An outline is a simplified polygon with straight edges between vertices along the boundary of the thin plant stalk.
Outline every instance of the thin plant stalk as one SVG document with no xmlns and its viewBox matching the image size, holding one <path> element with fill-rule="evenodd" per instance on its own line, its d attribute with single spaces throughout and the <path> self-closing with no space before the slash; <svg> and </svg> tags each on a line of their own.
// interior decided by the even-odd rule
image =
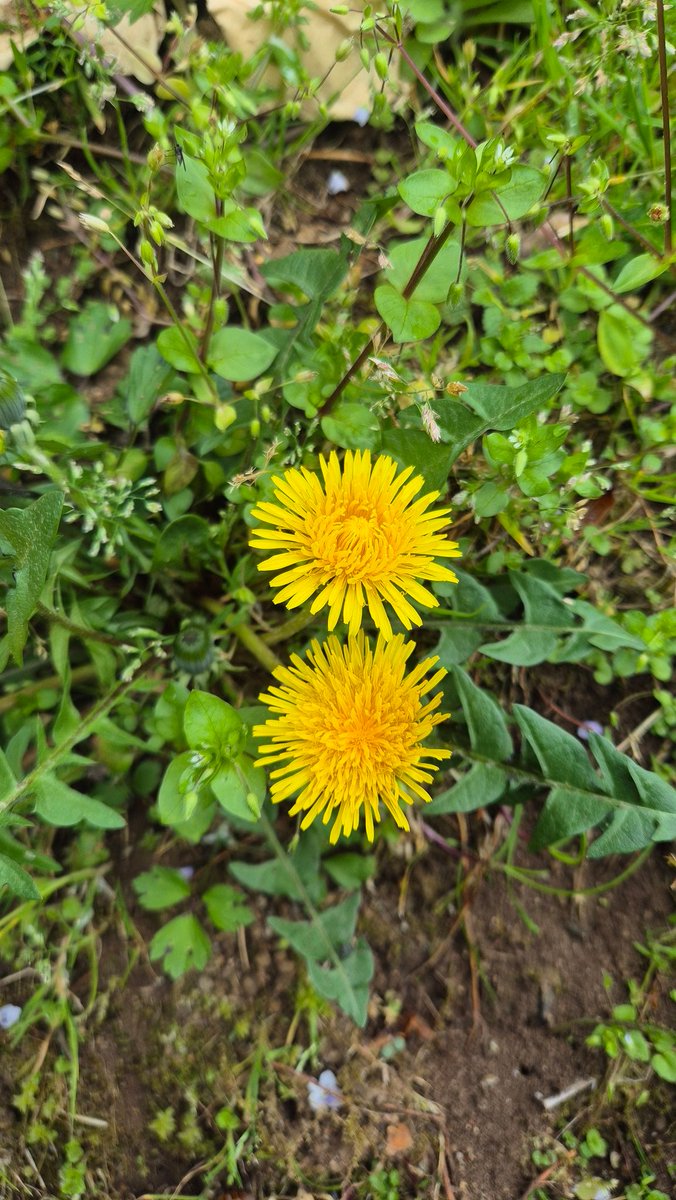
<svg viewBox="0 0 676 1200">
<path fill-rule="evenodd" d="M 665 204 L 667 211 L 664 229 L 664 253 L 668 256 L 672 251 L 672 178 L 671 151 L 670 116 L 666 51 L 666 41 L 664 11 L 664 0 L 657 0 L 656 10 L 657 16 L 658 55 L 663 134 L 663 148 L 665 175 Z"/>
</svg>

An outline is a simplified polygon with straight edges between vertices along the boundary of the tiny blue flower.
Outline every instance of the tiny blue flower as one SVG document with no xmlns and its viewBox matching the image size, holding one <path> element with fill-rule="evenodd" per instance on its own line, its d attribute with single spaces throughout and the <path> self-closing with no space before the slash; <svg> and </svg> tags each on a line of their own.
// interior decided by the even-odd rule
<svg viewBox="0 0 676 1200">
<path fill-rule="evenodd" d="M 194 874 L 194 867 L 189 865 L 178 868 L 178 873 L 184 880 L 189 881 L 191 880 Z"/>
<path fill-rule="evenodd" d="M 588 741 L 590 732 L 593 732 L 603 737 L 603 726 L 598 722 L 594 720 L 586 720 L 578 727 L 577 734 L 578 738 L 584 741 Z"/>
<path fill-rule="evenodd" d="M 327 188 L 328 194 L 332 196 L 346 192 L 351 188 L 348 180 L 344 173 L 339 170 L 332 170 L 327 181 Z"/>
<path fill-rule="evenodd" d="M 318 1082 L 312 1081 L 308 1082 L 308 1097 L 311 1108 L 316 1112 L 326 1109 L 338 1109 L 343 1102 L 335 1075 L 332 1070 L 325 1070 L 320 1074 Z"/>
<path fill-rule="evenodd" d="M 368 122 L 370 114 L 368 109 L 364 107 L 358 107 L 353 116 L 353 120 L 363 128 Z"/>
<path fill-rule="evenodd" d="M 22 1008 L 13 1004 L 6 1004 L 0 1007 L 0 1028 L 5 1029 L 10 1029 L 19 1019 L 22 1012 Z"/>
</svg>

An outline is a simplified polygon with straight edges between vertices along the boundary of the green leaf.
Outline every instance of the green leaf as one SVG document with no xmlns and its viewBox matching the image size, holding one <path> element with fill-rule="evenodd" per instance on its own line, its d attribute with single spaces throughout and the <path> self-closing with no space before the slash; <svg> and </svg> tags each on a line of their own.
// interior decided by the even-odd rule
<svg viewBox="0 0 676 1200">
<path fill-rule="evenodd" d="M 243 927 L 250 924 L 254 919 L 254 915 L 249 907 L 244 901 L 243 895 L 239 890 L 224 884 L 213 885 L 202 896 L 209 916 L 215 927 L 224 932 L 234 932 Z"/>
<path fill-rule="evenodd" d="M 224 764 L 210 781 L 210 786 L 220 805 L 228 815 L 252 824 L 258 820 L 266 791 L 266 776 L 264 768 L 256 766 L 249 757 L 243 754 L 231 763 Z"/>
<path fill-rule="evenodd" d="M 310 921 L 294 921 L 273 917 L 269 918 L 269 926 L 306 959 L 311 983 L 323 995 L 333 1000 L 361 1027 L 366 1021 L 369 982 L 373 973 L 373 960 L 368 945 L 361 939 L 353 950 L 345 954 L 345 946 L 353 937 L 361 895 L 356 892 L 341 903 L 321 913 L 315 913 Z M 324 965 L 328 958 L 331 965 Z"/>
<path fill-rule="evenodd" d="M 139 875 L 134 879 L 132 885 L 142 907 L 147 910 L 154 911 L 163 910 L 181 902 L 191 895 L 190 885 L 177 870 L 155 865 L 150 870 Z"/>
<path fill-rule="evenodd" d="M 475 514 L 480 518 L 490 517 L 504 511 L 509 502 L 509 492 L 495 482 L 491 481 L 483 484 L 474 494 L 473 503 Z"/>
<path fill-rule="evenodd" d="M 563 602 L 554 588 L 535 576 L 510 571 L 510 578 L 524 605 L 523 628 L 517 629 L 501 642 L 483 644 L 478 649 L 489 657 L 518 666 L 532 666 L 546 660 L 557 648 L 559 631 L 574 624 L 574 617 L 569 607 Z M 555 627 L 551 632 L 547 626 Z"/>
<path fill-rule="evenodd" d="M 656 1074 L 666 1081 L 673 1084 L 676 1083 L 676 1051 L 665 1050 L 652 1056 L 651 1061 L 651 1065 Z"/>
<path fill-rule="evenodd" d="M 124 818 L 116 811 L 95 798 L 86 796 L 72 788 L 52 774 L 47 773 L 35 782 L 32 788 L 32 793 L 35 798 L 35 813 L 50 824 L 59 827 L 69 827 L 83 822 L 95 828 L 106 829 L 119 829 L 125 826 Z"/>
<path fill-rule="evenodd" d="M 375 869 L 375 856 L 346 852 L 345 853 L 335 854 L 323 860 L 323 866 L 327 873 L 339 886 L 348 890 L 358 889 L 361 885 L 373 876 Z"/>
<path fill-rule="evenodd" d="M 25 415 L 26 407 L 25 398 L 21 387 L 12 374 L 0 366 L 0 430 L 7 430 L 13 425 L 21 421 Z"/>
<path fill-rule="evenodd" d="M 322 433 L 331 442 L 346 449 L 366 449 L 373 450 L 377 448 L 380 440 L 380 426 L 377 418 L 365 404 L 345 402 L 336 406 L 330 415 L 325 416 L 321 422 Z"/>
<path fill-rule="evenodd" d="M 338 966 L 328 967 L 313 961 L 308 961 L 308 974 L 310 982 L 316 991 L 328 999 L 336 1002 L 358 1027 L 363 1028 L 366 1023 L 368 1012 L 369 983 L 374 973 L 374 962 L 372 952 L 364 939 L 359 939 L 355 948 L 341 960 Z"/>
<path fill-rule="evenodd" d="M 398 186 L 399 193 L 404 201 L 412 211 L 421 215 L 432 217 L 440 205 L 453 190 L 455 186 L 455 182 L 449 175 L 447 171 L 439 169 L 429 169 L 413 173 L 405 178 Z"/>
<path fill-rule="evenodd" d="M 447 241 L 433 260 L 412 294 L 413 299 L 429 302 L 433 304 L 442 304 L 446 302 L 451 284 L 466 277 L 467 267 L 464 256 L 461 263 L 460 239 L 455 235 Z M 395 243 L 388 247 L 388 257 L 390 265 L 384 273 L 385 282 L 392 285 L 398 293 L 403 293 L 428 243 L 426 236 Z"/>
<path fill-rule="evenodd" d="M 597 337 L 599 353 L 604 364 L 611 373 L 621 378 L 631 377 L 638 372 L 650 351 L 653 335 L 650 329 L 619 305 L 612 305 L 600 313 L 597 329 Z"/>
<path fill-rule="evenodd" d="M 565 374 L 550 374 L 516 387 L 506 387 L 473 381 L 468 382 L 465 386 L 467 390 L 462 394 L 462 401 L 484 419 L 485 430 L 492 429 L 504 432 L 511 430 L 524 419 L 535 412 L 546 411 L 550 402 L 563 386 L 566 378 Z"/>
<path fill-rule="evenodd" d="M 546 779 L 568 784 L 577 789 L 586 790 L 592 795 L 601 791 L 599 778 L 591 766 L 586 752 L 580 740 L 525 706 L 515 704 L 513 712 L 519 726 L 534 751 Z"/>
<path fill-rule="evenodd" d="M 303 834 L 292 853 L 285 852 L 283 858 L 275 858 L 256 865 L 234 860 L 229 865 L 229 870 L 236 880 L 253 891 L 278 896 L 284 896 L 292 900 L 301 901 L 306 893 L 313 903 L 319 903 L 323 898 L 326 889 L 321 877 L 319 865 L 323 839 L 311 830 Z"/>
<path fill-rule="evenodd" d="M 121 390 L 124 397 L 125 406 L 131 425 L 142 426 L 150 414 L 159 396 L 167 389 L 172 377 L 172 373 L 155 345 L 150 344 L 137 348 L 131 356 L 128 373 Z"/>
<path fill-rule="evenodd" d="M 277 354 L 277 348 L 269 341 L 260 335 L 243 328 L 228 327 L 218 330 L 211 339 L 208 354 L 208 364 L 215 373 L 226 380 L 242 382 L 257 378 L 270 366 Z"/>
<path fill-rule="evenodd" d="M 184 914 L 174 918 L 156 933 L 152 939 L 149 948 L 149 955 L 152 962 L 163 958 L 163 969 L 174 981 L 192 968 L 202 970 L 208 961 L 211 953 L 211 941 L 197 918 L 190 914 Z"/>
<path fill-rule="evenodd" d="M 62 364 L 66 369 L 79 376 L 90 376 L 95 374 L 118 353 L 131 337 L 132 325 L 126 318 L 118 319 L 117 311 L 107 304 L 97 301 L 89 301 L 71 323 L 67 340 L 61 359 Z"/>
<path fill-rule="evenodd" d="M 434 334 L 439 326 L 441 318 L 438 309 L 431 303 L 414 299 L 407 300 L 389 283 L 375 289 L 374 298 L 377 310 L 390 329 L 394 342 L 415 341 L 428 338 Z"/>
<path fill-rule="evenodd" d="M 451 665 L 449 671 L 457 689 L 468 728 L 472 750 L 492 762 L 503 762 L 512 756 L 513 746 L 504 715 L 496 699 L 488 692 L 478 687 L 460 667 Z"/>
<path fill-rule="evenodd" d="M 222 204 L 223 210 L 220 215 L 206 222 L 206 227 L 220 238 L 233 242 L 249 243 L 260 240 L 265 240 L 267 236 L 260 213 L 256 208 L 243 206 L 232 200 L 224 200 Z"/>
<path fill-rule="evenodd" d="M 11 768 L 5 753 L 0 748 L 0 805 L 9 796 L 13 793 L 17 781 L 14 773 Z"/>
<path fill-rule="evenodd" d="M 3 854 L 0 854 L 0 889 L 7 888 L 9 892 L 25 900 L 39 899 L 40 893 L 30 877 L 23 869 Z"/>
<path fill-rule="evenodd" d="M 185 166 L 175 171 L 175 182 L 178 204 L 181 210 L 201 224 L 206 224 L 217 216 L 214 190 L 209 180 L 209 173 L 204 163 L 186 154 L 184 158 Z"/>
<path fill-rule="evenodd" d="M 298 319 L 297 327 L 289 335 L 289 345 L 295 341 L 308 342 L 311 334 L 321 317 L 325 302 L 333 295 L 346 275 L 354 245 L 345 237 L 341 237 L 340 247 L 338 251 L 326 248 L 302 249 L 282 258 L 269 261 L 261 267 L 261 273 L 272 287 L 286 291 L 290 287 L 300 292 L 308 300 L 299 302 L 295 308 Z"/>
<path fill-rule="evenodd" d="M 189 349 L 183 336 L 176 327 L 170 326 L 169 328 L 162 330 L 157 339 L 156 346 L 163 359 L 175 369 L 188 374 L 199 374 L 200 366 L 195 352 Z"/>
<path fill-rule="evenodd" d="M 210 826 L 217 810 L 210 790 L 206 787 L 200 788 L 196 796 L 191 796 L 189 801 L 185 787 L 181 786 L 182 777 L 191 766 L 193 756 L 187 751 L 177 756 L 169 765 L 161 782 L 157 803 L 158 815 L 161 822 L 175 830 L 178 835 L 193 843 L 197 843 Z"/>
<path fill-rule="evenodd" d="M 432 443 L 427 435 L 421 431 L 397 428 L 387 428 L 383 434 L 381 444 L 382 451 L 388 454 L 404 467 L 411 466 L 424 478 L 428 490 L 444 492 L 454 457 L 452 449 L 448 445 Z"/>
<path fill-rule="evenodd" d="M 643 1035 L 639 1030 L 633 1029 L 628 1029 L 623 1032 L 621 1036 L 622 1047 L 629 1058 L 634 1061 L 647 1062 L 651 1059 L 651 1050 L 648 1043 Z"/>
<path fill-rule="evenodd" d="M 8 509 L 0 513 L 0 549 L 2 541 L 7 544 L 13 556 L 12 571 L 14 585 L 8 589 L 5 603 L 8 625 L 8 637 L 12 655 L 20 666 L 23 661 L 23 649 L 27 640 L 28 622 L 34 612 L 47 576 L 51 550 L 57 534 L 63 503 L 63 494 L 57 490 L 50 490 L 24 509 Z"/>
<path fill-rule="evenodd" d="M 523 217 L 539 201 L 544 189 L 545 177 L 538 169 L 522 164 L 515 164 L 512 168 L 509 182 L 496 188 L 494 193 L 488 192 L 478 195 L 466 210 L 467 225 L 474 226 L 500 225 Z"/>
<path fill-rule="evenodd" d="M 425 807 L 424 814 L 437 815 L 459 812 L 467 813 L 494 803 L 503 795 L 507 782 L 506 772 L 500 767 L 491 763 L 475 763 L 467 773 L 452 787 L 439 794 Z"/>
<path fill-rule="evenodd" d="M 184 731 L 189 747 L 199 750 L 208 749 L 223 753 L 228 749 L 239 747 L 242 733 L 242 722 L 236 711 L 231 705 L 219 698 L 203 691 L 193 690 L 189 695 L 184 712 Z"/>
<path fill-rule="evenodd" d="M 448 619 L 442 630 L 435 652 L 439 657 L 440 665 L 447 669 L 451 665 L 462 665 L 480 645 L 483 639 L 482 632 L 485 626 L 503 622 L 503 617 L 490 591 L 470 574 L 454 566 L 458 584 L 435 584 L 435 593 L 449 602 L 456 615 Z"/>
<path fill-rule="evenodd" d="M 632 291 L 638 290 L 668 270 L 670 265 L 668 261 L 662 260 L 649 252 L 635 257 L 625 264 L 612 284 L 612 289 L 615 294 L 621 294 Z"/>
<path fill-rule="evenodd" d="M 486 3 L 482 0 L 478 5 L 475 1 L 464 15 L 464 21 L 469 26 L 511 24 L 532 24 L 535 20 L 533 0 L 495 0 L 491 3 Z"/>
<path fill-rule="evenodd" d="M 516 704 L 514 715 L 528 744 L 534 752 L 550 791 L 533 834 L 532 845 L 536 849 L 562 841 L 602 824 L 604 829 L 589 849 L 589 857 L 595 858 L 612 853 L 628 853 L 642 849 L 653 841 L 668 840 L 676 836 L 676 791 L 654 774 L 640 767 L 618 751 L 604 738 L 591 733 L 589 741 L 590 747 L 601 769 L 601 776 L 594 770 L 580 741 L 530 709 Z"/>
<path fill-rule="evenodd" d="M 176 565 L 201 567 L 210 556 L 212 541 L 212 529 L 204 518 L 191 512 L 168 522 L 163 528 L 153 550 L 153 566 L 160 568 L 169 564 Z"/>
</svg>

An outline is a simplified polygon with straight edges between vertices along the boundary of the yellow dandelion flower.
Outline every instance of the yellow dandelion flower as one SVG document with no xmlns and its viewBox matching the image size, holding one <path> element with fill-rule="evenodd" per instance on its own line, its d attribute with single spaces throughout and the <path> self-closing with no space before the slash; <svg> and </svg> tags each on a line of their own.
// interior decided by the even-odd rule
<svg viewBox="0 0 676 1200">
<path fill-rule="evenodd" d="M 342 645 L 334 635 L 321 645 L 314 640 L 305 660 L 293 654 L 290 667 L 278 667 L 273 674 L 280 684 L 259 697 L 276 716 L 253 729 L 256 737 L 262 741 L 258 765 L 282 764 L 271 772 L 271 796 L 274 804 L 295 797 L 290 814 L 304 813 L 300 827 L 304 829 L 320 814 L 324 825 L 333 820 L 330 842 L 359 828 L 362 811 L 367 835 L 372 842 L 382 803 L 402 830 L 410 827 L 401 805 L 410 805 L 415 797 L 429 802 L 428 786 L 439 761 L 450 757 L 448 749 L 427 749 L 421 744 L 447 715 L 437 712 L 442 693 L 425 699 L 446 673 L 442 668 L 429 678 L 424 677 L 439 659 L 428 658 L 406 675 L 406 663 L 416 646 L 399 634 L 388 642 L 379 637 L 374 651 L 362 631 Z"/>
<path fill-rule="evenodd" d="M 448 508 L 429 508 L 440 494 L 435 491 L 414 499 L 425 483 L 421 476 L 414 476 L 412 466 L 399 472 L 397 464 L 388 456 L 378 456 L 372 464 L 369 451 L 347 451 L 342 468 L 334 451 L 327 460 L 319 458 L 323 478 L 305 468 L 287 470 L 282 477 L 274 477 L 276 503 L 260 501 L 252 511 L 255 519 L 272 527 L 254 529 L 250 545 L 270 554 L 257 569 L 278 572 L 269 582 L 276 591 L 275 602 L 294 609 L 312 597 L 311 612 L 316 613 L 328 605 L 328 629 L 333 631 L 341 615 L 353 636 L 359 630 L 365 605 L 385 640 L 393 635 L 385 604 L 390 605 L 406 630 L 423 622 L 410 600 L 430 609 L 438 605 L 438 600 L 419 580 L 457 582 L 457 575 L 434 559 L 461 557 L 456 543 L 445 538 L 441 531 L 447 523 Z"/>
</svg>

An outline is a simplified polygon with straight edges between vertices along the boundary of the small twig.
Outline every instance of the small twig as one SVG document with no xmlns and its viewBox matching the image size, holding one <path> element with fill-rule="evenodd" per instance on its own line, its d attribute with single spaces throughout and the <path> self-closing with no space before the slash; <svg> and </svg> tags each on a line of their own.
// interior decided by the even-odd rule
<svg viewBox="0 0 676 1200">
<path fill-rule="evenodd" d="M 601 200 L 601 204 L 605 211 L 622 227 L 652 255 L 661 260 L 662 256 L 658 248 L 655 246 L 629 223 L 622 216 L 604 196 Z"/>
<path fill-rule="evenodd" d="M 29 977 L 36 977 L 41 978 L 41 973 L 36 968 L 30 967 L 26 967 L 22 969 L 0 978 L 0 987 L 20 980 Z"/>
<path fill-rule="evenodd" d="M 551 1111 L 575 1096 L 582 1091 L 595 1088 L 598 1080 L 594 1077 L 586 1079 L 581 1079 L 577 1080 L 558 1093 L 544 1098 L 540 1098 L 540 1101 L 545 1110 Z"/>
<path fill-rule="evenodd" d="M 570 156 L 567 153 L 564 157 L 564 169 L 566 185 L 566 199 L 568 207 L 569 225 L 568 240 L 569 248 L 571 255 L 575 252 L 574 225 L 575 204 L 573 199 L 572 190 L 572 169 Z"/>
<path fill-rule="evenodd" d="M 624 752 L 626 748 L 630 747 L 633 749 L 640 741 L 643 736 L 663 714 L 663 710 L 659 707 L 650 714 L 633 730 L 620 742 L 616 748 L 619 752 Z"/>
<path fill-rule="evenodd" d="M 676 291 L 673 291 L 657 305 L 649 315 L 649 321 L 652 322 L 665 311 L 670 310 L 676 299 Z"/>
</svg>

